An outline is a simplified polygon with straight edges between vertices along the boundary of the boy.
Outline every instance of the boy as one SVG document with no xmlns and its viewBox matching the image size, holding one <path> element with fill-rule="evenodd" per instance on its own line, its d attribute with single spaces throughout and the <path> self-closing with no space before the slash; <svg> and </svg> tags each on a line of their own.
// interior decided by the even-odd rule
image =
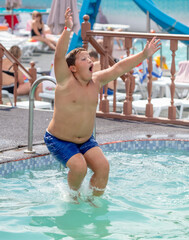
<svg viewBox="0 0 189 240">
<path fill-rule="evenodd" d="M 98 101 L 98 95 L 101 87 L 120 76 L 129 71 L 138 64 L 155 53 L 160 47 L 159 40 L 153 38 L 151 42 L 147 43 L 143 51 L 131 57 L 126 58 L 107 69 L 93 73 L 93 63 L 89 56 L 88 52 L 84 49 L 80 48 L 72 51 L 66 56 L 71 31 L 73 24 L 71 13 L 71 9 L 67 8 L 65 15 L 65 28 L 59 40 L 56 48 L 54 69 L 57 82 L 55 93 L 55 105 L 53 118 L 49 125 L 46 133 L 44 139 L 50 152 L 65 166 L 69 167 L 68 178 L 68 183 L 70 188 L 76 192 L 80 187 L 89 167 L 93 172 L 90 182 L 90 186 L 94 196 L 99 196 L 103 194 L 108 181 L 109 169 L 109 164 L 98 144 L 92 135 L 96 112 L 96 108 Z"/>
</svg>

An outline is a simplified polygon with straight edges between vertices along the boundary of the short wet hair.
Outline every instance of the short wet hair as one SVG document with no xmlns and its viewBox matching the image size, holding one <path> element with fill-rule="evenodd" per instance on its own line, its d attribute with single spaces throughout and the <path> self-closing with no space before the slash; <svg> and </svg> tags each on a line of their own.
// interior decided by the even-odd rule
<svg viewBox="0 0 189 240">
<path fill-rule="evenodd" d="M 14 45 L 10 48 L 9 52 L 17 59 L 19 59 L 20 58 L 22 53 L 21 54 L 21 49 L 18 47 L 20 46 Z"/>
<path fill-rule="evenodd" d="M 75 65 L 76 55 L 81 52 L 86 51 L 88 51 L 86 49 L 82 48 L 76 48 L 74 49 L 67 54 L 66 57 L 66 61 L 68 65 L 68 67 Z"/>
</svg>

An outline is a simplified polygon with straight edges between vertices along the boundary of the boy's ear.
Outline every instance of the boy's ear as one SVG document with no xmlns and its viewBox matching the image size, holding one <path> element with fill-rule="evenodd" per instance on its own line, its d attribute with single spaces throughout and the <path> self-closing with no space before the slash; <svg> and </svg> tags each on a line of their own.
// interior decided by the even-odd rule
<svg viewBox="0 0 189 240">
<path fill-rule="evenodd" d="M 68 68 L 70 68 L 71 72 L 76 72 L 76 68 L 75 65 L 72 65 Z"/>
</svg>

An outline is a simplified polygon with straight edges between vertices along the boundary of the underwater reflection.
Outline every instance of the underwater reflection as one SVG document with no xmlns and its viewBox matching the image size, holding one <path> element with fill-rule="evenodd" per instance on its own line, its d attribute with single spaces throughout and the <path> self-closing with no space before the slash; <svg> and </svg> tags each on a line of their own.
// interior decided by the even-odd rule
<svg viewBox="0 0 189 240">
<path fill-rule="evenodd" d="M 96 208 L 91 206 L 87 203 L 81 203 L 77 205 L 69 203 L 65 207 L 65 202 L 63 207 L 66 208 L 64 214 L 60 216 L 38 216 L 32 217 L 32 221 L 30 222 L 30 226 L 35 227 L 40 229 L 44 234 L 54 238 L 55 240 L 62 239 L 62 237 L 71 237 L 74 239 L 91 239 L 91 237 L 94 239 L 101 239 L 110 235 L 108 228 L 110 225 L 110 221 L 108 218 L 108 201 L 103 199 L 99 199 L 101 207 Z M 53 227 L 53 233 L 51 232 Z M 49 229 L 49 231 L 46 230 Z"/>
</svg>

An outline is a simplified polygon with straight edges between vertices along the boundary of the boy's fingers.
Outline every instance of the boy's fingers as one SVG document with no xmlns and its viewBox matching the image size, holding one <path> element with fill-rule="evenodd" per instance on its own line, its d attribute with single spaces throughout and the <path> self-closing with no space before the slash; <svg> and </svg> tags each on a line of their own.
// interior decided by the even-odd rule
<svg viewBox="0 0 189 240">
<path fill-rule="evenodd" d="M 157 39 L 155 42 L 156 44 L 160 42 L 160 39 Z"/>
<path fill-rule="evenodd" d="M 66 9 L 65 16 L 69 16 L 68 15 L 71 10 L 69 7 Z"/>
<path fill-rule="evenodd" d="M 153 37 L 151 41 L 151 42 L 155 42 L 156 38 L 157 37 Z"/>
</svg>

